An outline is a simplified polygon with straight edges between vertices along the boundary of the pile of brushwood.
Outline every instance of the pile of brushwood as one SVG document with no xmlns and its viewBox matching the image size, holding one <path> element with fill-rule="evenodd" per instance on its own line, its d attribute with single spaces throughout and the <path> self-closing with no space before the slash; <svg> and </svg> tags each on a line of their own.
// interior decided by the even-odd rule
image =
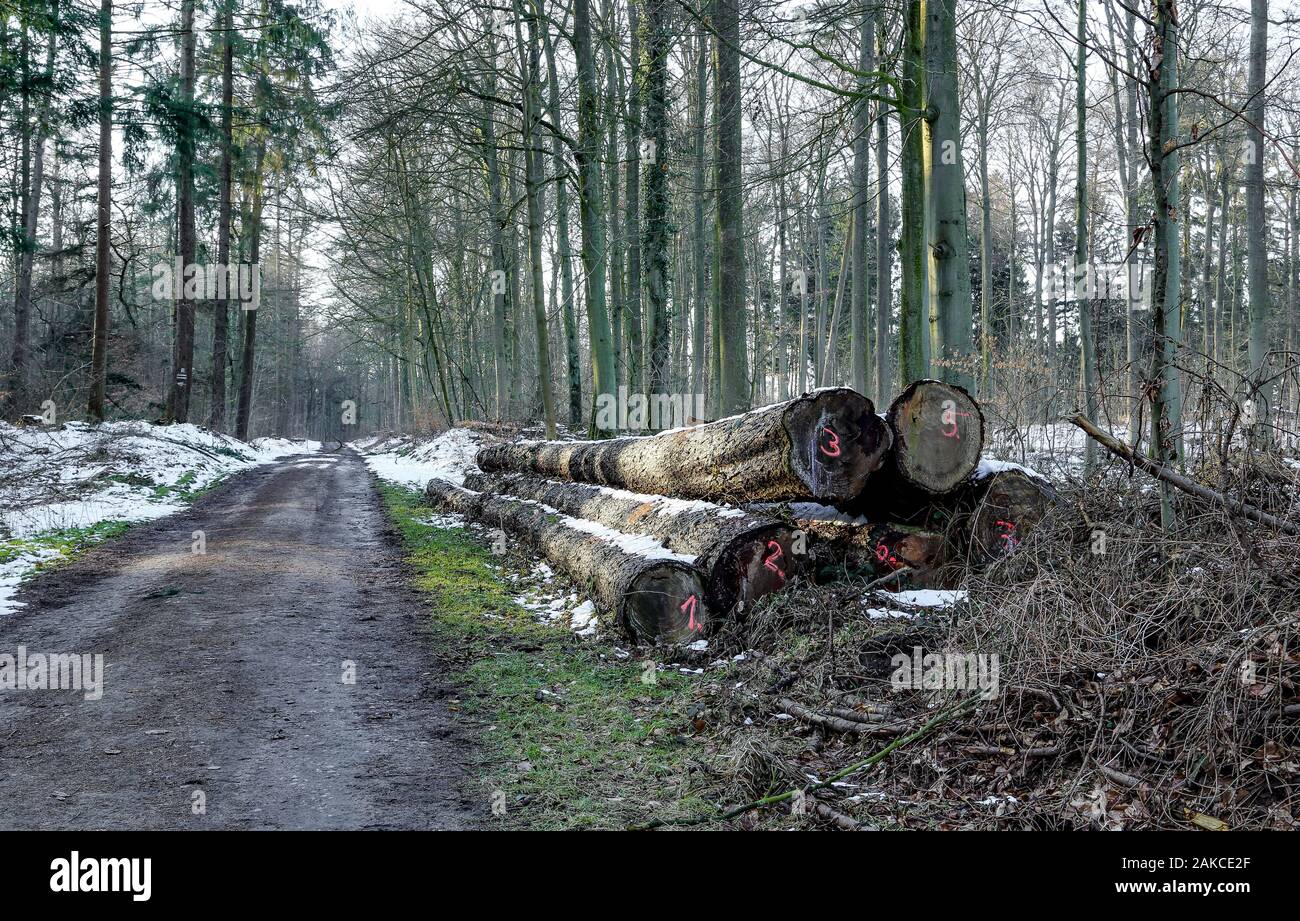
<svg viewBox="0 0 1300 921">
<path fill-rule="evenodd" d="M 897 588 L 939 587 L 954 559 L 991 561 L 1016 546 L 1046 513 L 1056 499 L 1046 481 L 1017 466 L 981 461 L 984 414 L 964 388 L 927 379 L 908 386 L 882 417 L 869 399 L 850 389 L 831 388 L 725 419 L 650 436 L 587 441 L 529 441 L 494 444 L 478 453 L 479 472 L 461 486 L 437 479 L 426 488 L 429 502 L 513 535 L 583 587 L 624 633 L 638 643 L 693 643 L 744 619 L 757 601 L 803 575 L 820 582 L 862 574 Z"/>
<path fill-rule="evenodd" d="M 1079 419 L 1113 453 L 1088 474 L 1058 484 L 1059 503 L 1011 553 L 963 571 L 964 600 L 953 608 L 912 610 L 852 582 L 805 584 L 765 599 L 707 654 L 712 660 L 734 649 L 746 655 L 702 683 L 691 726 L 720 754 L 696 783 L 720 804 L 708 821 L 763 828 L 809 823 L 839 828 L 1296 829 L 1300 807 L 1300 462 L 1254 451 L 1227 451 L 1177 472 L 1155 463 Z M 1172 522 L 1162 519 L 1160 486 L 1175 482 Z M 960 667 L 973 657 L 997 656 L 992 675 Z M 958 680 L 927 685 L 936 667 Z"/>
</svg>

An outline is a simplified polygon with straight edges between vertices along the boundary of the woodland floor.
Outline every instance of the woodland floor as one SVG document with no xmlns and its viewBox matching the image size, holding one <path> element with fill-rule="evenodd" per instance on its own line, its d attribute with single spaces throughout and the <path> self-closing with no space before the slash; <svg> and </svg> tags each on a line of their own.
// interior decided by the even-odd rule
<svg viewBox="0 0 1300 921">
<path fill-rule="evenodd" d="M 467 782 L 477 758 L 473 728 L 456 710 L 456 689 L 428 621 L 426 602 L 412 588 L 401 546 L 361 458 L 346 452 L 291 458 L 236 475 L 178 514 L 140 526 L 25 584 L 19 611 L 0 619 L 0 648 L 7 652 L 104 654 L 103 699 L 87 701 L 81 691 L 6 693 L 0 712 L 0 828 L 458 828 L 475 826 L 488 816 L 488 801 Z M 193 531 L 205 531 L 207 554 L 192 554 Z M 344 682 L 345 662 L 355 663 L 355 683 Z"/>
</svg>

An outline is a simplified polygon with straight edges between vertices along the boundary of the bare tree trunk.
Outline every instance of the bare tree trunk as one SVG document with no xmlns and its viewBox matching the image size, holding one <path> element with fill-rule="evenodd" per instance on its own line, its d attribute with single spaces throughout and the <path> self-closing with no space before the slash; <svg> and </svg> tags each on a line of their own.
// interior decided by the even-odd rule
<svg viewBox="0 0 1300 921">
<path fill-rule="evenodd" d="M 233 148 L 232 124 L 233 102 L 233 15 L 229 0 L 225 0 L 220 21 L 223 29 L 222 78 L 221 152 L 218 228 L 218 262 L 225 272 L 230 256 L 232 170 Z M 221 297 L 214 302 L 211 383 L 210 427 L 216 431 L 224 430 L 226 421 L 226 378 L 228 359 L 229 307 L 227 298 Z"/>
<path fill-rule="evenodd" d="M 179 254 L 183 270 L 182 277 L 173 280 L 176 298 L 176 320 L 173 371 L 165 418 L 167 422 L 186 423 L 188 419 L 193 380 L 195 304 L 186 279 L 195 263 L 196 245 L 194 202 L 194 168 L 197 116 L 194 108 L 195 94 L 195 43 L 194 26 L 195 0 L 183 0 L 181 10 L 181 108 L 177 143 L 179 164 L 177 181 Z"/>
<path fill-rule="evenodd" d="M 25 75 L 23 89 L 23 121 L 24 143 L 22 171 L 26 174 L 30 155 L 30 175 L 23 176 L 22 219 L 22 235 L 15 295 L 15 326 L 8 402 L 20 406 L 26 400 L 29 383 L 27 350 L 32 299 L 34 257 L 37 246 L 37 233 L 44 175 L 45 149 L 49 134 L 50 92 L 42 93 L 36 107 L 36 122 L 34 135 L 29 142 L 28 116 L 31 81 Z M 53 78 L 58 14 L 57 3 L 53 8 L 53 17 L 47 41 L 45 75 L 46 83 Z M 29 52 L 28 26 L 23 25 L 23 66 L 26 73 Z"/>
<path fill-rule="evenodd" d="M 713 0 L 713 23 L 716 39 L 716 105 L 718 112 L 718 133 L 715 149 L 717 216 L 714 290 L 719 319 L 719 409 L 725 414 L 743 411 L 749 404 L 745 303 L 745 279 L 742 156 L 742 87 L 740 81 L 740 55 L 739 0 Z"/>
<path fill-rule="evenodd" d="M 1250 304 L 1248 357 L 1251 381 L 1251 395 L 1256 405 L 1256 426 L 1253 436 L 1256 445 L 1263 447 L 1271 443 L 1271 415 L 1275 386 L 1265 383 L 1270 375 L 1266 365 L 1268 354 L 1268 324 L 1270 308 L 1267 256 L 1268 234 L 1264 181 L 1266 152 L 1264 133 L 1266 112 L 1265 97 L 1265 60 L 1267 52 L 1268 0 L 1251 0 L 1251 23 L 1247 81 L 1248 119 L 1246 154 L 1246 225 Z"/>
<path fill-rule="evenodd" d="M 1152 414 L 1152 453 L 1156 464 L 1171 468 L 1180 458 L 1181 381 L 1176 363 L 1180 331 L 1180 309 L 1179 294 L 1181 271 L 1179 243 L 1179 157 L 1175 148 L 1178 126 L 1178 24 L 1173 0 L 1157 0 L 1155 14 L 1156 64 L 1148 81 L 1150 131 L 1148 152 L 1154 197 L 1155 259 L 1153 286 L 1153 378 L 1157 383 Z M 1161 506 L 1162 525 L 1168 530 L 1176 525 L 1172 488 L 1162 481 Z"/>
<path fill-rule="evenodd" d="M 858 79 L 858 92 L 863 95 L 856 101 L 853 124 L 852 217 L 855 232 L 852 259 L 850 375 L 851 386 L 863 393 L 867 392 L 868 368 L 871 364 L 869 352 L 869 299 L 868 266 L 870 254 L 870 103 L 864 95 L 872 89 L 864 75 Z M 874 70 L 875 10 L 864 9 L 860 14 L 858 34 L 858 69 L 865 75 Z"/>
<path fill-rule="evenodd" d="M 1076 128 L 1075 263 L 1075 279 L 1088 267 L 1088 226 L 1086 104 L 1086 0 L 1078 0 L 1076 87 Z M 1078 293 L 1082 382 L 1088 418 L 1096 418 L 1098 397 L 1097 358 L 1092 303 L 1093 293 L 1085 288 Z M 1092 441 L 1086 441 L 1085 446 L 1084 466 L 1086 472 L 1091 472 L 1096 462 L 1096 450 Z"/>
<path fill-rule="evenodd" d="M 900 373 L 904 381 L 926 378 L 930 375 L 930 333 L 928 320 L 925 183 L 927 154 L 924 141 L 924 111 L 926 69 L 924 59 L 926 25 L 924 0 L 906 0 L 901 76 L 905 108 L 900 115 L 900 129 L 902 138 L 901 235 L 900 244 L 901 266 L 899 352 Z"/>
<path fill-rule="evenodd" d="M 707 159 L 706 134 L 708 84 L 708 37 L 705 29 L 699 31 L 695 73 L 694 124 L 693 129 L 695 158 L 693 168 L 694 200 L 693 205 L 695 296 L 692 338 L 693 367 L 692 392 L 696 394 L 703 393 L 709 376 L 706 361 L 706 331 L 709 302 L 705 209 L 705 164 Z"/>
<path fill-rule="evenodd" d="M 542 178 L 542 151 L 537 142 L 537 124 L 540 117 L 540 53 L 536 13 L 532 12 L 527 17 L 526 69 L 524 91 L 523 131 L 530 266 L 530 285 L 536 336 L 538 386 L 543 408 L 547 437 L 556 438 L 556 417 L 551 378 L 551 362 L 543 277 Z M 522 17 L 521 0 L 515 0 L 516 19 Z"/>
<path fill-rule="evenodd" d="M 615 378 L 610 326 L 605 301 L 605 245 L 601 195 L 600 134 L 595 65 L 591 43 L 590 0 L 574 0 L 574 20 L 573 37 L 579 85 L 577 158 L 579 171 L 581 224 L 583 236 L 582 255 L 585 272 L 586 302 L 593 368 L 593 390 L 594 394 L 613 393 Z"/>
<path fill-rule="evenodd" d="M 668 180 L 669 140 L 667 109 L 668 57 L 671 49 L 668 31 L 666 0 L 638 0 L 644 7 L 639 18 L 640 44 L 643 66 L 639 86 L 646 123 L 640 158 L 645 166 L 645 220 L 641 242 L 646 262 L 644 273 L 649 350 L 648 391 L 660 395 L 670 392 L 668 290 L 669 279 L 670 195 Z"/>
<path fill-rule="evenodd" d="M 561 123 L 560 92 L 553 42 L 551 38 L 549 22 L 543 22 L 542 33 L 548 73 L 548 107 L 551 121 L 556 128 L 551 135 L 551 156 L 555 172 L 557 258 L 559 262 L 568 387 L 568 416 L 570 427 L 580 426 L 582 413 L 582 380 L 579 355 L 579 341 L 575 310 L 575 293 L 572 264 L 572 251 L 569 233 L 569 194 L 568 169 L 558 128 Z"/>
<path fill-rule="evenodd" d="M 105 419 L 105 397 L 109 314 L 112 152 L 112 0 L 101 0 L 100 13 L 99 86 L 99 144 L 95 306 L 93 330 L 90 387 L 88 402 L 88 415 L 92 421 L 101 422 Z"/>
</svg>

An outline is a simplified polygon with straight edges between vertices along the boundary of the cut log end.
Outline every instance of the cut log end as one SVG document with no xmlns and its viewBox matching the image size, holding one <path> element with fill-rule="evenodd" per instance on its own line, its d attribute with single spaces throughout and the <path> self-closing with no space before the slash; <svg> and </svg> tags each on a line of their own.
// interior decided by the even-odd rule
<svg viewBox="0 0 1300 921">
<path fill-rule="evenodd" d="M 641 572 L 632 582 L 619 603 L 618 615 L 620 623 L 626 631 L 640 641 L 651 644 L 689 643 L 704 637 L 711 626 L 704 586 L 697 572 L 683 563 L 666 560 Z"/>
<path fill-rule="evenodd" d="M 791 446 L 790 461 L 793 472 L 805 483 L 809 495 L 824 501 L 842 501 L 857 496 L 863 489 L 870 475 L 880 467 L 890 448 L 893 436 L 879 417 L 871 400 L 850 389 L 836 389 L 820 392 L 795 402 L 787 415 L 786 424 Z"/>
<path fill-rule="evenodd" d="M 1027 537 L 1058 501 L 1050 486 L 1016 469 L 1007 469 L 990 474 L 976 484 L 976 502 L 970 525 L 970 554 L 978 559 L 989 560 L 1011 553 Z"/>
<path fill-rule="evenodd" d="M 977 469 L 984 436 L 984 420 L 978 404 L 963 387 L 932 380 L 913 382 L 891 405 L 888 415 L 889 425 L 893 432 L 895 463 L 905 481 L 931 494 L 941 494 L 952 490 L 970 477 Z"/>
<path fill-rule="evenodd" d="M 769 525 L 751 530 L 731 541 L 718 556 L 712 570 L 710 602 L 719 613 L 734 610 L 742 614 L 763 596 L 780 590 L 787 585 L 797 561 L 793 554 L 793 530 L 783 525 Z"/>
</svg>

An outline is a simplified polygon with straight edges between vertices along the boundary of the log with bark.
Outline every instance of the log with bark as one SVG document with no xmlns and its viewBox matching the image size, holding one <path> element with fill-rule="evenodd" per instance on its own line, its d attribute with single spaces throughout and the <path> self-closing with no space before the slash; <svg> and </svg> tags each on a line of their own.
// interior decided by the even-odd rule
<svg viewBox="0 0 1300 921">
<path fill-rule="evenodd" d="M 796 561 L 792 553 L 792 529 L 780 521 L 751 515 L 737 509 L 697 500 L 680 500 L 579 483 L 544 479 L 526 474 L 480 473 L 468 476 L 465 487 L 481 493 L 506 496 L 540 502 L 566 515 L 593 521 L 624 533 L 651 536 L 672 552 L 696 557 L 695 566 L 706 576 L 707 599 L 714 614 L 748 610 L 756 599 L 786 586 Z"/>
<path fill-rule="evenodd" d="M 688 643 L 707 634 L 711 619 L 703 581 L 698 570 L 680 555 L 670 553 L 657 546 L 641 547 L 607 528 L 554 513 L 538 503 L 471 491 L 440 479 L 431 480 L 426 489 L 426 500 L 432 505 L 456 512 L 490 527 L 498 527 L 535 549 L 550 563 L 587 591 L 598 608 L 613 615 L 620 628 L 639 642 Z"/>
<path fill-rule="evenodd" d="M 480 451 L 476 462 L 483 470 L 518 472 L 653 493 L 717 501 L 776 501 L 811 498 L 827 502 L 847 500 L 859 494 L 890 448 L 892 436 L 869 399 L 850 389 L 829 387 L 798 398 L 706 424 L 643 437 L 625 437 L 593 442 L 538 442 L 489 446 Z"/>
</svg>

